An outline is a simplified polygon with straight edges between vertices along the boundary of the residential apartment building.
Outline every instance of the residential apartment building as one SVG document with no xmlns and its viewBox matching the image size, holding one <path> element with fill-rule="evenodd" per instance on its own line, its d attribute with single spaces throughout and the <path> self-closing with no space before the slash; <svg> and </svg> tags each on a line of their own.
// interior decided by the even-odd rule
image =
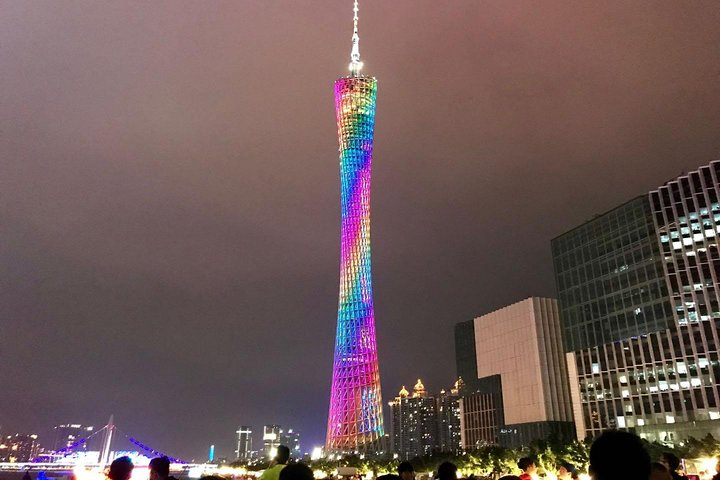
<svg viewBox="0 0 720 480">
<path fill-rule="evenodd" d="M 392 452 L 405 460 L 429 454 L 437 448 L 437 414 L 435 398 L 428 395 L 422 382 L 419 378 L 411 394 L 403 386 L 396 398 L 389 402 L 391 413 L 391 432 Z"/>
<path fill-rule="evenodd" d="M 459 453 L 461 450 L 461 433 L 460 428 L 461 424 L 460 409 L 460 391 L 464 389 L 464 384 L 462 378 L 459 378 L 449 390 L 442 389 L 436 399 L 437 425 L 437 443 L 438 449 L 442 452 L 448 452 Z"/>
</svg>

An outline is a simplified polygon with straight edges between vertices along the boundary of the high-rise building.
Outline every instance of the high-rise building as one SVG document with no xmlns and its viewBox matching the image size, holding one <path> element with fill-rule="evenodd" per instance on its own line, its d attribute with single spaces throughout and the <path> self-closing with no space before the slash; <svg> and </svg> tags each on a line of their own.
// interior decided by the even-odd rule
<svg viewBox="0 0 720 480">
<path fill-rule="evenodd" d="M 435 450 L 443 452 L 459 452 L 461 448 L 460 419 L 460 391 L 464 386 L 461 378 L 448 390 L 441 390 L 437 396 L 428 394 L 419 378 L 411 394 L 403 385 L 397 397 L 389 402 L 391 418 L 391 433 L 388 444 L 392 453 L 397 454 L 400 458 L 407 459 L 428 454 Z"/>
<path fill-rule="evenodd" d="M 94 427 L 80 424 L 62 424 L 54 426 L 55 438 L 53 446 L 53 451 L 58 451 L 72 446 L 76 443 L 91 436 L 94 432 Z M 86 441 L 75 447 L 74 450 L 88 450 L 88 442 Z"/>
<path fill-rule="evenodd" d="M 456 324 L 454 329 L 456 362 L 456 370 L 459 378 L 462 378 L 464 383 L 463 393 L 468 392 L 473 392 L 478 390 L 477 360 L 476 356 L 475 333 L 475 320 L 470 320 Z"/>
<path fill-rule="evenodd" d="M 286 431 L 281 433 L 281 438 L 280 443 L 288 447 L 292 456 L 298 458 L 302 456 L 300 448 L 300 436 L 299 432 L 296 432 L 291 428 Z"/>
<path fill-rule="evenodd" d="M 436 399 L 428 395 L 422 382 L 419 378 L 411 395 L 403 386 L 398 395 L 389 405 L 391 410 L 392 424 L 391 440 L 393 453 L 406 460 L 412 458 L 429 454 L 437 447 L 438 421 Z"/>
<path fill-rule="evenodd" d="M 460 410 L 460 393 L 464 388 L 464 382 L 460 377 L 449 390 L 441 390 L 436 400 L 436 406 L 438 426 L 437 447 L 442 452 L 450 452 L 457 453 L 461 451 Z"/>
<path fill-rule="evenodd" d="M 371 270 L 370 229 L 370 202 L 371 170 L 377 82 L 375 78 L 362 75 L 357 27 L 357 4 L 356 0 L 350 70 L 350 76 L 338 79 L 335 83 L 335 102 L 340 151 L 341 203 L 341 259 L 339 303 L 326 443 L 326 450 L 330 452 L 381 452 L 384 435 L 379 371 L 376 342 Z"/>
<path fill-rule="evenodd" d="M 277 425 L 265 425 L 263 428 L 263 455 L 267 458 L 273 458 L 277 452 L 277 448 L 281 443 L 282 434 L 283 432 L 281 426 Z"/>
<path fill-rule="evenodd" d="M 390 412 L 390 420 L 389 443 L 388 447 L 391 452 L 398 455 L 404 450 L 405 440 L 402 436 L 403 432 L 402 400 L 408 397 L 409 393 L 404 385 L 403 385 L 397 396 L 389 402 Z"/>
<path fill-rule="evenodd" d="M 249 426 L 240 426 L 236 432 L 237 436 L 236 448 L 235 452 L 237 460 L 244 461 L 248 461 L 252 459 L 252 428 Z"/>
<path fill-rule="evenodd" d="M 499 429 L 503 422 L 501 403 L 501 390 L 498 377 L 490 377 L 499 383 L 496 387 L 489 390 L 484 389 L 464 394 L 460 400 L 460 415 L 461 449 L 468 451 L 475 450 L 485 446 L 499 444 Z M 493 383 L 488 383 L 486 387 L 491 387 Z"/>
<path fill-rule="evenodd" d="M 567 370 L 560 335 L 560 326 L 556 300 L 532 297 L 456 326 L 456 345 L 457 368 L 465 383 L 465 393 L 460 401 L 462 449 L 470 450 L 486 444 L 497 444 L 514 448 L 553 435 L 562 438 L 574 437 L 574 431 Z"/>
<path fill-rule="evenodd" d="M 720 400 L 717 389 L 720 376 L 718 329 L 720 322 L 720 259 L 718 255 L 717 237 L 720 232 L 720 163 L 716 161 L 669 182 L 648 194 L 636 198 L 554 239 L 552 247 L 578 437 L 594 436 L 606 428 L 629 429 L 648 439 L 672 444 L 689 436 L 700 438 L 707 434 L 720 435 Z"/>
<path fill-rule="evenodd" d="M 40 452 L 40 447 L 38 441 L 38 436 L 35 434 L 21 434 L 17 433 L 13 435 L 8 435 L 0 439 L 0 462 L 31 462 Z"/>
</svg>

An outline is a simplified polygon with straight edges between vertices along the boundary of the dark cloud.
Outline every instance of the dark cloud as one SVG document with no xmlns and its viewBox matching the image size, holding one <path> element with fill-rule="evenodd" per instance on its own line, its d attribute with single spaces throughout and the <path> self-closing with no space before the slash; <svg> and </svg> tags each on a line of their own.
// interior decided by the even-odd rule
<svg viewBox="0 0 720 480">
<path fill-rule="evenodd" d="M 339 252 L 339 186 L 331 82 L 345 71 L 349 56 L 350 2 L 193 2 L 177 1 L 100 3 L 3 1 L 0 19 L 0 225 L 0 303 L 3 374 L 0 422 L 4 430 L 45 430 L 56 422 L 102 423 L 112 412 L 122 429 L 172 454 L 200 458 L 210 442 L 229 455 L 236 426 L 278 423 L 300 429 L 306 449 L 323 441 L 336 313 Z M 714 2 L 502 2 L 372 1 L 361 4 L 361 47 L 367 71 L 379 79 L 373 202 L 373 242 L 377 327 L 385 400 L 420 375 L 432 391 L 451 384 L 454 376 L 452 325 L 531 295 L 555 295 L 548 241 L 563 231 L 680 173 L 719 157 L 720 12 Z"/>
</svg>

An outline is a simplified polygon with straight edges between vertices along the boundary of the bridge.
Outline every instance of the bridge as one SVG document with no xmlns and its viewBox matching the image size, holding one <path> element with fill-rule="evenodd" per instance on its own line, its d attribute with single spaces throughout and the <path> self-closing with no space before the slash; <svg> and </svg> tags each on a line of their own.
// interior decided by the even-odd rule
<svg viewBox="0 0 720 480">
<path fill-rule="evenodd" d="M 115 456 L 130 455 L 134 464 L 133 479 L 147 479 L 147 463 L 151 457 L 166 456 L 171 460 L 171 472 L 192 478 L 198 478 L 205 475 L 221 474 L 246 475 L 246 470 L 241 468 L 220 467 L 217 465 L 205 463 L 201 464 L 191 463 L 177 457 L 167 454 L 144 443 L 124 432 L 115 425 L 112 414 L 107 424 L 87 437 L 81 438 L 66 447 L 52 453 L 40 455 L 29 462 L 0 463 L 0 472 L 38 472 L 37 480 L 49 479 L 48 480 L 73 477 L 77 480 L 96 480 L 104 477 L 104 472 Z M 112 443 L 124 440 L 130 443 L 140 456 L 129 451 L 112 449 Z M 98 452 L 85 451 L 89 441 L 97 437 L 102 439 L 101 447 Z"/>
</svg>

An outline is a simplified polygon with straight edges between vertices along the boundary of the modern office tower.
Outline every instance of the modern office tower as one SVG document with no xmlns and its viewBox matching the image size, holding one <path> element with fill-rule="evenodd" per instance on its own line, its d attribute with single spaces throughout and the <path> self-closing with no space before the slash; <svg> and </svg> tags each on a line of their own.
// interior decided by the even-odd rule
<svg viewBox="0 0 720 480">
<path fill-rule="evenodd" d="M 248 461 L 252 459 L 252 428 L 249 426 L 240 426 L 236 432 L 237 436 L 237 441 L 236 443 L 237 447 L 235 451 L 236 459 L 242 461 Z"/>
<path fill-rule="evenodd" d="M 720 162 L 715 161 L 628 202 L 554 239 L 552 247 L 578 437 L 594 436 L 606 428 L 630 429 L 645 438 L 671 444 L 690 436 L 700 438 L 707 434 L 720 435 L 718 339 L 720 261 L 718 255 L 717 236 L 720 231 Z"/>
<path fill-rule="evenodd" d="M 437 442 L 438 449 L 443 452 L 450 452 L 457 453 L 461 451 L 461 446 L 460 393 L 464 388 L 464 382 L 460 377 L 449 390 L 441 390 L 436 400 L 436 406 L 438 426 L 437 429 L 438 433 Z"/>
<path fill-rule="evenodd" d="M 302 454 L 300 448 L 300 434 L 292 429 L 289 429 L 285 432 L 281 433 L 281 437 L 280 444 L 284 445 L 288 447 L 292 456 L 296 458 L 300 457 Z"/>
<path fill-rule="evenodd" d="M 429 454 L 438 446 L 437 440 L 438 420 L 435 398 L 428 395 L 422 382 L 419 378 L 411 395 L 403 386 L 398 395 L 393 401 L 389 402 L 392 420 L 392 429 L 391 440 L 393 453 L 406 460 L 412 458 Z"/>
<path fill-rule="evenodd" d="M 277 448 L 280 444 L 283 432 L 281 426 L 277 425 L 265 425 L 263 428 L 263 455 L 267 458 L 273 458 L 277 452 Z"/>
<path fill-rule="evenodd" d="M 379 371 L 376 342 L 371 272 L 370 217 L 371 168 L 377 83 L 375 78 L 361 75 L 357 21 L 358 6 L 356 0 L 350 70 L 350 76 L 338 79 L 335 83 L 335 100 L 340 153 L 341 203 L 341 258 L 339 302 L 330 403 L 327 428 L 326 447 L 327 452 L 381 452 L 384 435 Z"/>
<path fill-rule="evenodd" d="M 94 433 L 94 427 L 80 424 L 62 424 L 54 426 L 55 438 L 53 446 L 53 451 L 58 451 L 71 446 L 77 442 L 90 436 Z M 82 442 L 82 444 L 77 446 L 76 449 L 84 450 L 88 450 L 88 442 Z"/>
<path fill-rule="evenodd" d="M 40 447 L 38 441 L 38 436 L 34 434 L 16 434 L 12 435 L 8 435 L 0 439 L 0 462 L 31 462 L 40 452 Z"/>
<path fill-rule="evenodd" d="M 462 393 L 473 392 L 478 390 L 477 363 L 475 344 L 474 319 L 456 324 L 454 329 L 456 361 L 456 367 L 458 378 L 463 378 L 464 386 Z"/>
<path fill-rule="evenodd" d="M 456 340 L 464 333 L 461 343 L 456 341 L 456 358 L 458 370 L 465 383 L 465 393 L 460 401 L 462 445 L 468 451 L 486 443 L 497 443 L 503 446 L 516 447 L 553 435 L 563 438 L 574 438 L 574 431 L 567 370 L 560 335 L 560 326 L 557 303 L 554 299 L 532 297 L 496 311 L 456 325 Z M 484 432 L 484 436 L 472 436 Z M 494 431 L 495 435 L 487 434 Z"/>
</svg>

